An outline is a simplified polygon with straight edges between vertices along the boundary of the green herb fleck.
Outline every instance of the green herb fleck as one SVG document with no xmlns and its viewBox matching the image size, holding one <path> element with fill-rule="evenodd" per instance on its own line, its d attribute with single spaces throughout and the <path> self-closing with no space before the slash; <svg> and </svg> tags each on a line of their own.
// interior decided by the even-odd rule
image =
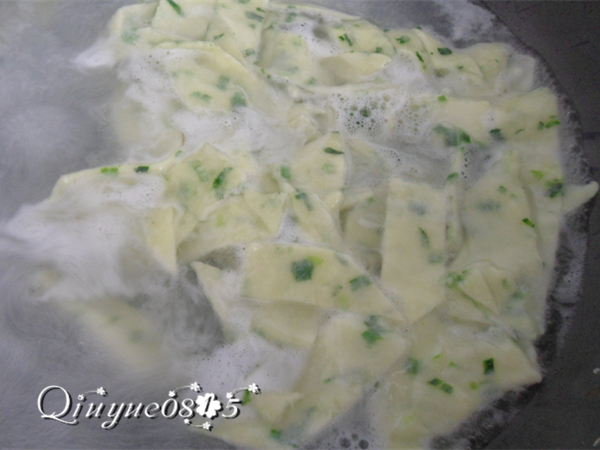
<svg viewBox="0 0 600 450">
<path fill-rule="evenodd" d="M 350 287 L 352 291 L 355 291 L 361 288 L 366 287 L 372 284 L 370 279 L 366 276 L 359 276 L 354 278 L 349 281 Z"/>
<path fill-rule="evenodd" d="M 451 181 L 456 179 L 460 176 L 459 175 L 457 172 L 453 172 L 447 176 L 447 181 Z"/>
<path fill-rule="evenodd" d="M 372 329 L 369 328 L 368 330 L 364 331 L 361 335 L 368 345 L 372 345 L 374 343 L 378 340 L 382 339 L 382 336 L 377 332 Z"/>
<path fill-rule="evenodd" d="M 400 38 L 396 38 L 396 42 L 397 41 L 401 44 L 405 44 L 409 42 L 410 42 L 410 37 L 406 36 L 401 36 Z"/>
<path fill-rule="evenodd" d="M 118 167 L 102 167 L 100 171 L 101 173 L 112 174 L 117 174 L 118 172 Z"/>
<path fill-rule="evenodd" d="M 305 204 L 307 209 L 311 212 L 313 208 L 309 198 L 307 194 L 303 192 L 299 191 L 298 192 L 295 196 L 296 199 L 304 201 Z"/>
<path fill-rule="evenodd" d="M 433 131 L 443 136 L 445 145 L 450 147 L 451 146 L 457 146 L 463 143 L 471 144 L 471 138 L 465 131 L 454 128 L 448 128 L 441 125 L 437 125 Z"/>
<path fill-rule="evenodd" d="M 474 390 L 477 390 L 479 387 L 478 383 L 473 381 L 473 382 L 470 383 L 470 388 Z"/>
<path fill-rule="evenodd" d="M 231 106 L 234 107 L 245 107 L 247 106 L 247 102 L 246 98 L 243 93 L 242 93 L 238 91 L 238 92 L 233 93 L 235 94 L 231 97 Z"/>
<path fill-rule="evenodd" d="M 490 134 L 493 139 L 497 141 L 502 142 L 504 141 L 504 138 L 499 128 L 497 128 L 489 131 Z"/>
<path fill-rule="evenodd" d="M 498 188 L 498 191 L 503 194 L 507 192 L 507 189 L 502 185 L 501 184 Z"/>
<path fill-rule="evenodd" d="M 455 363 L 452 361 L 450 361 L 449 366 L 449 367 L 458 368 L 459 366 Z"/>
<path fill-rule="evenodd" d="M 245 55 L 248 57 L 253 55 L 257 52 L 254 49 L 250 48 L 249 48 L 245 50 Z"/>
<path fill-rule="evenodd" d="M 448 48 L 439 48 L 437 49 L 439 53 L 439 54 L 444 56 L 451 55 L 452 53 L 452 51 Z"/>
<path fill-rule="evenodd" d="M 247 18 L 250 20 L 255 20 L 261 22 L 263 21 L 264 17 L 255 13 L 251 11 L 247 11 L 245 14 L 246 18 Z"/>
<path fill-rule="evenodd" d="M 219 80 L 216 86 L 219 89 L 224 91 L 227 87 L 230 80 L 229 78 L 221 75 L 219 78 Z"/>
<path fill-rule="evenodd" d="M 329 154 L 338 155 L 345 153 L 342 151 L 337 150 L 330 147 L 328 147 L 324 149 L 324 152 Z"/>
<path fill-rule="evenodd" d="M 468 274 L 468 270 L 467 272 L 466 270 L 459 274 L 454 272 L 451 272 L 447 274 L 445 281 L 446 285 L 450 288 L 454 288 L 458 286 L 458 284 L 464 281 Z"/>
<path fill-rule="evenodd" d="M 224 36 L 225 33 L 221 33 L 221 34 L 214 36 L 213 40 L 217 40 Z"/>
<path fill-rule="evenodd" d="M 379 53 L 378 54 L 383 52 L 383 48 L 381 47 L 376 47 L 375 52 L 375 53 Z"/>
<path fill-rule="evenodd" d="M 244 405 L 250 402 L 251 398 L 250 392 L 247 388 L 244 392 L 244 394 L 242 399 L 241 404 Z"/>
<path fill-rule="evenodd" d="M 273 429 L 271 431 L 270 429 L 270 434 L 269 434 L 271 438 L 276 439 L 280 439 L 282 434 L 281 430 Z"/>
<path fill-rule="evenodd" d="M 214 179 L 213 184 L 213 189 L 219 189 L 223 187 L 225 182 L 225 179 L 227 175 L 233 168 L 229 167 L 230 168 L 226 168 L 220 172 L 218 176 Z"/>
<path fill-rule="evenodd" d="M 443 102 L 447 101 L 447 99 L 445 95 L 441 95 L 437 97 L 439 102 Z"/>
<path fill-rule="evenodd" d="M 551 198 L 555 198 L 559 195 L 563 195 L 564 197 L 564 183 L 562 179 L 555 179 L 551 181 L 548 181 L 547 184 L 548 189 L 545 194 Z"/>
<path fill-rule="evenodd" d="M 191 94 L 191 97 L 197 100 L 203 101 L 209 103 L 212 98 L 210 95 L 204 94 L 200 92 L 196 91 Z"/>
<path fill-rule="evenodd" d="M 535 170 L 531 170 L 532 175 L 537 179 L 540 180 L 544 177 L 544 173 L 541 171 Z"/>
<path fill-rule="evenodd" d="M 367 108 L 363 108 L 359 111 L 361 116 L 366 117 L 370 117 L 371 115 L 371 111 Z"/>
<path fill-rule="evenodd" d="M 341 36 L 338 36 L 339 40 L 343 42 L 345 41 L 347 42 L 349 46 L 353 46 L 353 44 L 352 40 L 348 37 L 347 33 L 343 33 L 345 34 Z"/>
<path fill-rule="evenodd" d="M 376 316 L 371 316 L 368 321 L 363 322 L 369 328 L 361 334 L 363 338 L 369 346 L 374 344 L 378 340 L 383 339 L 381 333 L 382 329 L 378 323 Z"/>
<path fill-rule="evenodd" d="M 315 266 L 319 266 L 324 262 L 323 258 L 322 258 L 318 256 L 310 255 L 312 256 L 308 256 L 308 258 L 314 265 Z"/>
<path fill-rule="evenodd" d="M 494 358 L 490 358 L 483 361 L 483 374 L 486 375 L 493 374 L 495 370 L 494 365 Z"/>
<path fill-rule="evenodd" d="M 138 166 L 138 167 L 134 169 L 136 173 L 147 173 L 149 170 L 149 166 Z"/>
<path fill-rule="evenodd" d="M 292 273 L 296 282 L 311 280 L 314 267 L 314 263 L 310 259 L 306 258 L 301 260 L 293 262 L 291 268 Z"/>
<path fill-rule="evenodd" d="M 168 4 L 173 8 L 178 15 L 183 17 L 183 12 L 178 4 L 172 0 L 167 0 Z"/>
<path fill-rule="evenodd" d="M 418 51 L 415 52 L 415 53 L 417 57 L 420 61 L 424 63 L 424 61 L 422 57 Z"/>
<path fill-rule="evenodd" d="M 438 264 L 442 263 L 444 259 L 442 253 L 432 253 L 428 255 L 428 260 L 430 264 Z"/>
<path fill-rule="evenodd" d="M 449 394 L 453 393 L 453 387 L 450 385 L 444 382 L 438 378 L 434 378 L 427 383 L 433 386 L 438 387 L 443 391 Z"/>
<path fill-rule="evenodd" d="M 438 378 L 434 378 L 428 382 L 430 384 L 434 386 L 438 386 L 442 385 L 443 381 Z"/>
<path fill-rule="evenodd" d="M 257 7 L 256 10 L 260 12 L 264 13 L 267 12 L 263 9 L 259 7 Z"/>
<path fill-rule="evenodd" d="M 413 358 L 409 358 L 407 363 L 406 372 L 415 375 L 419 373 L 420 368 L 421 364 L 420 361 L 417 360 Z"/>
<path fill-rule="evenodd" d="M 289 166 L 281 166 L 280 169 L 280 173 L 282 177 L 288 180 L 292 179 L 291 178 L 291 170 Z"/>
<path fill-rule="evenodd" d="M 336 173 L 335 167 L 334 165 L 330 163 L 327 163 L 322 166 L 322 171 L 327 174 L 332 174 Z"/>
<path fill-rule="evenodd" d="M 543 130 L 545 126 L 544 122 L 540 121 L 539 120 L 538 126 L 538 130 Z"/>
<path fill-rule="evenodd" d="M 424 229 L 423 228 L 419 228 L 420 234 L 420 238 L 421 246 L 426 249 L 429 249 L 430 247 L 430 241 L 428 235 Z"/>
<path fill-rule="evenodd" d="M 529 226 L 533 228 L 535 227 L 535 225 L 529 218 L 525 218 L 521 221 L 524 223 Z"/>
<path fill-rule="evenodd" d="M 518 129 L 515 133 L 516 134 L 518 134 L 525 130 L 524 128 L 520 128 L 522 129 Z"/>
<path fill-rule="evenodd" d="M 293 21 L 296 18 L 297 14 L 293 12 L 291 13 L 289 13 L 286 18 L 286 22 L 289 23 Z"/>
<path fill-rule="evenodd" d="M 501 204 L 499 202 L 491 200 L 487 200 L 489 201 L 483 201 L 479 203 L 476 207 L 478 210 L 485 212 L 497 211 L 501 208 Z"/>
</svg>

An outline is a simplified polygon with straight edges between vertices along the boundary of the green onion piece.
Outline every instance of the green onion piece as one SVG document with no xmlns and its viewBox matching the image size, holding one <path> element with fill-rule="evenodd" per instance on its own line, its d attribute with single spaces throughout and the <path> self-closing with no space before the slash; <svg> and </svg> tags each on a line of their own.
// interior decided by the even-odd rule
<svg viewBox="0 0 600 450">
<path fill-rule="evenodd" d="M 441 95 L 439 96 L 438 97 L 438 101 L 443 102 L 445 102 L 447 99 L 445 95 Z"/>
<path fill-rule="evenodd" d="M 361 335 L 368 345 L 372 345 L 374 343 L 378 340 L 383 339 L 381 335 L 376 331 L 370 328 L 369 329 L 362 333 L 361 334 Z"/>
<path fill-rule="evenodd" d="M 219 89 L 224 91 L 227 87 L 230 80 L 229 78 L 221 75 L 216 86 Z"/>
<path fill-rule="evenodd" d="M 437 49 L 440 55 L 446 56 L 452 54 L 452 51 L 448 48 L 439 48 Z"/>
<path fill-rule="evenodd" d="M 245 50 L 245 55 L 248 57 L 253 55 L 257 52 L 254 49 L 250 48 L 249 48 Z"/>
<path fill-rule="evenodd" d="M 445 280 L 446 285 L 450 288 L 454 288 L 458 286 L 458 284 L 462 282 L 467 277 L 468 273 L 469 272 L 465 270 L 460 274 L 453 272 L 448 273 Z"/>
<path fill-rule="evenodd" d="M 494 365 L 494 358 L 490 358 L 483 361 L 483 371 L 484 375 L 492 374 L 495 370 Z"/>
<path fill-rule="evenodd" d="M 214 179 L 213 184 L 213 189 L 217 189 L 222 188 L 225 182 L 225 179 L 227 175 L 233 168 L 229 167 L 220 172 L 218 176 Z"/>
<path fill-rule="evenodd" d="M 518 134 L 526 129 L 522 128 L 520 129 L 519 129 L 514 133 L 517 134 Z"/>
<path fill-rule="evenodd" d="M 430 384 L 434 386 L 438 386 L 442 385 L 443 381 L 438 378 L 434 378 L 428 382 Z"/>
<path fill-rule="evenodd" d="M 366 287 L 372 284 L 371 280 L 366 276 L 359 276 L 354 278 L 349 281 L 350 287 L 352 291 L 355 291 L 361 288 Z"/>
<path fill-rule="evenodd" d="M 543 130 L 545 126 L 544 122 L 540 121 L 538 124 L 538 130 Z"/>
<path fill-rule="evenodd" d="M 443 254 L 441 253 L 430 253 L 428 257 L 428 262 L 431 264 L 439 264 L 443 262 L 444 260 Z"/>
<path fill-rule="evenodd" d="M 553 180 L 548 182 L 547 185 L 548 189 L 546 193 L 546 195 L 550 197 L 550 198 L 554 198 L 558 196 L 559 195 L 563 195 L 564 197 L 564 183 L 562 179 L 555 179 Z"/>
<path fill-rule="evenodd" d="M 306 258 L 301 260 L 293 262 L 291 268 L 292 273 L 294 277 L 295 281 L 299 282 L 304 281 L 311 280 L 314 267 L 313 263 L 310 259 Z"/>
<path fill-rule="evenodd" d="M 99 171 L 102 173 L 113 174 L 117 174 L 118 172 L 118 167 L 104 167 Z"/>
<path fill-rule="evenodd" d="M 291 179 L 291 170 L 289 166 L 281 166 L 280 171 L 281 176 L 286 179 L 289 180 Z"/>
<path fill-rule="evenodd" d="M 415 375 L 419 373 L 421 362 L 413 358 L 409 358 L 408 361 L 406 371 L 411 374 Z"/>
<path fill-rule="evenodd" d="M 337 150 L 330 147 L 328 147 L 324 149 L 324 152 L 327 153 L 337 155 L 344 154 L 344 152 L 342 151 Z"/>
<path fill-rule="evenodd" d="M 245 107 L 247 106 L 247 102 L 246 98 L 243 93 L 242 93 L 238 91 L 231 98 L 231 106 L 234 107 Z"/>
<path fill-rule="evenodd" d="M 370 117 L 371 115 L 371 111 L 367 108 L 363 108 L 359 111 L 361 115 L 361 116 L 366 117 Z"/>
<path fill-rule="evenodd" d="M 247 388 L 244 392 L 244 393 L 241 404 L 244 405 L 250 402 L 251 399 L 250 392 Z"/>
<path fill-rule="evenodd" d="M 544 173 L 541 171 L 535 170 L 531 170 L 532 175 L 537 179 L 540 180 L 544 177 Z"/>
<path fill-rule="evenodd" d="M 478 210 L 486 212 L 496 211 L 500 209 L 501 208 L 501 204 L 499 202 L 491 200 L 487 200 L 489 201 L 483 201 L 479 203 L 476 207 Z"/>
<path fill-rule="evenodd" d="M 494 139 L 497 141 L 503 142 L 504 140 L 504 138 L 499 128 L 497 128 L 489 131 L 489 132 L 493 139 Z"/>
<path fill-rule="evenodd" d="M 286 22 L 289 23 L 293 21 L 296 18 L 297 14 L 293 12 L 291 13 L 289 13 L 286 18 Z"/>
<path fill-rule="evenodd" d="M 479 387 L 478 383 L 477 383 L 473 381 L 473 382 L 470 383 L 470 388 L 474 390 L 477 390 Z"/>
<path fill-rule="evenodd" d="M 217 40 L 224 36 L 225 33 L 222 33 L 213 37 L 213 40 Z"/>
<path fill-rule="evenodd" d="M 447 181 L 451 181 L 457 179 L 459 176 L 460 175 L 456 172 L 452 172 L 454 173 L 449 174 L 447 178 Z"/>
<path fill-rule="evenodd" d="M 175 11 L 178 15 L 183 17 L 183 12 L 178 4 L 172 0 L 167 0 L 167 1 L 169 4 Z"/>
<path fill-rule="evenodd" d="M 204 94 L 200 92 L 196 91 L 191 94 L 191 97 L 197 100 L 200 100 L 208 103 L 212 98 L 210 95 Z"/>
<path fill-rule="evenodd" d="M 415 52 L 415 53 L 418 59 L 422 62 L 424 62 L 423 58 L 422 57 L 418 51 Z"/>
<path fill-rule="evenodd" d="M 524 223 L 529 226 L 533 228 L 535 227 L 535 225 L 529 218 L 525 218 L 521 221 Z"/>
<path fill-rule="evenodd" d="M 147 173 L 149 170 L 149 166 L 138 166 L 138 167 L 134 169 L 136 173 Z"/>
<path fill-rule="evenodd" d="M 420 234 L 420 238 L 421 246 L 425 248 L 425 249 L 429 249 L 430 247 L 430 241 L 428 236 L 425 230 L 421 228 L 419 228 Z"/>
<path fill-rule="evenodd" d="M 453 387 L 450 385 L 446 383 L 443 383 L 441 387 L 442 391 L 447 392 L 445 393 L 451 394 L 453 391 Z"/>
<path fill-rule="evenodd" d="M 271 429 L 269 434 L 271 438 L 276 439 L 280 439 L 282 434 L 281 430 L 273 429 Z"/>
<path fill-rule="evenodd" d="M 397 41 L 401 44 L 405 44 L 409 42 L 410 42 L 410 37 L 406 36 L 401 36 L 400 38 L 396 38 L 396 42 Z"/>
<path fill-rule="evenodd" d="M 505 192 L 506 194 L 507 190 L 503 185 L 500 185 L 498 189 L 499 192 L 504 194 Z"/>
<path fill-rule="evenodd" d="M 299 200 L 303 200 L 306 206 L 309 211 L 312 211 L 313 208 L 309 198 L 307 194 L 303 192 L 299 191 L 298 192 L 295 196 L 296 199 Z"/>
<path fill-rule="evenodd" d="M 255 20 L 261 22 L 264 20 L 264 17 L 253 12 L 249 11 L 248 10 L 245 14 L 246 18 L 247 18 L 250 20 Z"/>
<path fill-rule="evenodd" d="M 378 47 L 375 49 L 375 53 L 382 53 L 383 49 L 382 47 Z"/>
</svg>

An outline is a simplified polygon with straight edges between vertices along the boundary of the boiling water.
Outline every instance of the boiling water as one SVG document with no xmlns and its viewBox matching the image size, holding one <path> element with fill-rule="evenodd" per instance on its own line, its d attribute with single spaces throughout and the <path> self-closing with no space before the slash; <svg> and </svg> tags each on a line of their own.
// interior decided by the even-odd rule
<svg viewBox="0 0 600 450">
<path fill-rule="evenodd" d="M 94 418 L 72 428 L 41 419 L 35 403 L 42 388 L 55 383 L 76 394 L 103 386 L 110 392 L 108 402 L 161 402 L 169 389 L 198 380 L 206 392 L 225 393 L 244 381 L 239 374 L 249 372 L 262 353 L 277 356 L 251 372 L 257 383 L 282 380 L 275 369 L 301 364 L 305 354 L 280 352 L 259 339 L 224 351 L 222 331 L 192 272 L 182 269 L 176 281 L 144 259 L 142 244 L 123 229 L 131 229 L 129 208 L 141 208 L 161 191 L 151 183 L 129 206 L 113 211 L 110 217 L 94 213 L 92 192 L 83 205 L 64 202 L 51 211 L 35 205 L 48 196 L 60 175 L 85 168 L 122 162 L 158 160 L 163 154 L 153 144 L 164 130 L 161 122 L 150 122 L 141 142 L 120 146 L 111 122 L 111 101 L 119 85 L 116 72 L 102 67 L 103 56 L 92 49 L 112 14 L 126 2 L 12 2 L 0 4 L 0 216 L 3 225 L 0 235 L 0 358 L 2 362 L 0 390 L 4 408 L 0 437 L 1 447 L 213 447 L 226 445 L 190 433 L 179 421 L 128 420 L 109 432 L 102 430 Z M 336 1 L 323 4 L 370 19 L 382 27 L 419 25 L 461 46 L 483 41 L 506 41 L 518 47 L 509 34 L 484 10 L 463 2 Z M 185 151 L 192 151 L 208 140 L 229 153 L 251 136 L 252 148 L 263 148 L 259 160 L 264 163 L 280 160 L 302 144 L 300 137 L 251 112 L 230 116 L 227 122 L 178 111 L 172 121 L 186 134 Z M 143 311 L 156 332 L 159 351 L 130 361 L 115 357 L 108 344 L 99 341 L 76 307 L 57 305 L 56 299 L 73 303 L 105 296 L 123 299 L 129 306 Z M 367 99 L 395 110 L 406 120 L 393 140 L 377 141 L 382 118 L 374 112 L 372 129 L 365 132 L 388 163 L 384 170 L 433 181 L 447 170 L 442 155 L 413 151 L 400 155 L 391 148 L 399 140 L 409 151 L 428 126 L 427 111 L 406 112 L 406 97 Z M 542 367 L 548 364 L 565 328 L 580 281 L 585 244 L 585 236 L 571 225 L 563 231 L 550 311 L 551 333 L 542 339 Z M 360 408 L 354 408 L 326 435 L 312 443 L 323 448 L 364 448 L 377 442 Z M 487 429 L 497 429 L 514 411 L 513 402 L 500 402 L 453 435 L 434 441 L 434 445 L 447 446 L 485 441 Z M 573 136 L 575 123 L 569 123 L 562 138 L 565 179 L 573 184 L 586 181 Z M 172 96 L 157 73 L 154 97 L 143 91 L 126 93 L 159 115 Z M 347 112 L 362 108 L 364 100 L 341 90 L 332 105 L 340 123 L 355 132 Z M 399 67 L 390 67 L 386 73 L 389 79 L 399 79 L 415 93 L 429 93 L 416 74 Z M 122 82 L 149 75 L 154 69 L 141 59 L 119 69 Z M 289 220 L 280 237 L 291 242 L 299 239 Z M 537 75 L 537 84 L 552 86 L 553 82 L 542 68 Z M 43 278 L 57 267 L 70 276 L 57 280 Z M 325 56 L 330 50 L 314 41 L 310 50 Z M 215 255 L 234 268 L 238 255 Z M 378 172 L 373 175 L 353 182 L 369 187 Z M 233 271 L 227 284 L 233 292 L 239 280 Z M 39 285 L 52 285 L 50 297 Z M 563 105 L 561 120 L 570 116 Z M 579 217 L 570 217 L 565 220 L 576 223 Z"/>
</svg>

